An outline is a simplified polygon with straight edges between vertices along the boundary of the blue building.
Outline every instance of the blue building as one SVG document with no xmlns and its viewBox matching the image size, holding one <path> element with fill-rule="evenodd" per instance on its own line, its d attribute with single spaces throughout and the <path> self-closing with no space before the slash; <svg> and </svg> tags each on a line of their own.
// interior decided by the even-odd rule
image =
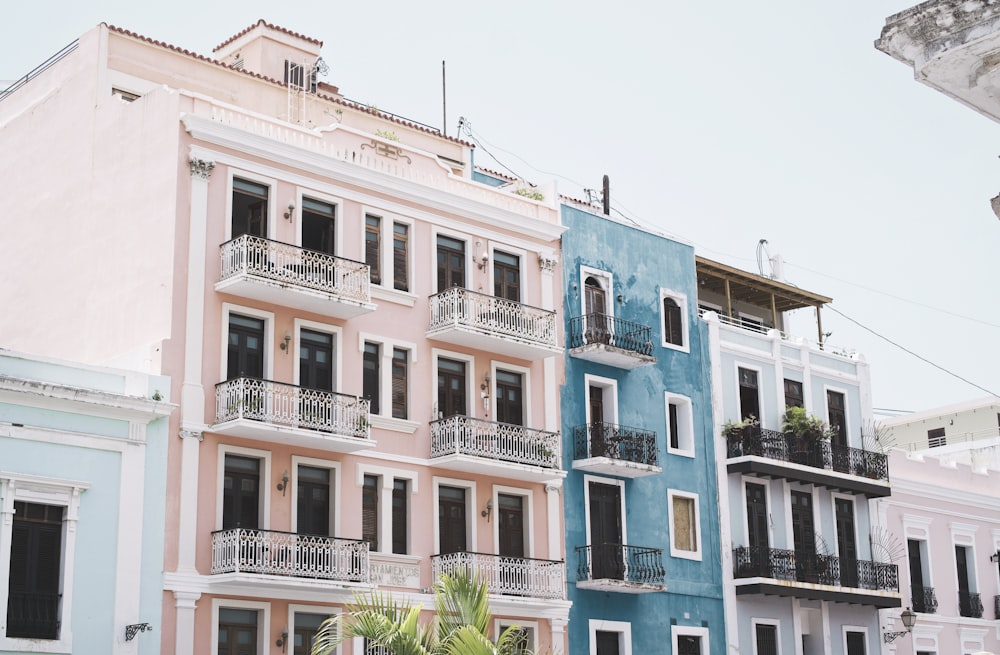
<svg viewBox="0 0 1000 655">
<path fill-rule="evenodd" d="M 166 488 L 167 416 L 174 407 L 162 399 L 169 389 L 168 378 L 62 362 L 0 349 L 0 653 L 77 653 L 82 654 L 159 653 L 160 636 L 142 638 L 142 632 L 160 629 Z"/>
<path fill-rule="evenodd" d="M 726 652 L 718 506 L 707 339 L 704 324 L 698 319 L 695 256 L 691 246 L 600 214 L 588 205 L 568 202 L 562 206 L 562 220 L 567 229 L 562 240 L 563 288 L 567 357 L 561 401 L 565 479 L 563 493 L 569 600 L 573 601 L 568 629 L 571 655 L 615 655 L 631 653 L 721 654 Z"/>
</svg>

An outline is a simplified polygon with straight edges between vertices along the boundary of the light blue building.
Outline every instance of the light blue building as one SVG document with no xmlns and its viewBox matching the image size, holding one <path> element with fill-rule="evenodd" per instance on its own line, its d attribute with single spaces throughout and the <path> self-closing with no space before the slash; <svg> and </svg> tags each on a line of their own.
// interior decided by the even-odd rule
<svg viewBox="0 0 1000 655">
<path fill-rule="evenodd" d="M 173 408 L 164 397 L 170 391 L 168 378 L 64 362 L 0 349 L 0 653 L 148 654 L 159 653 L 166 490 L 167 417 Z M 158 634 L 143 636 L 150 629 Z"/>
<path fill-rule="evenodd" d="M 691 246 L 598 213 L 593 207 L 567 202 L 563 207 L 562 266 L 567 357 L 561 403 L 565 478 L 563 495 L 569 599 L 573 602 L 568 629 L 571 655 L 610 655 L 668 653 L 679 655 L 726 654 L 717 485 L 706 331 L 698 317 L 695 257 Z"/>
</svg>

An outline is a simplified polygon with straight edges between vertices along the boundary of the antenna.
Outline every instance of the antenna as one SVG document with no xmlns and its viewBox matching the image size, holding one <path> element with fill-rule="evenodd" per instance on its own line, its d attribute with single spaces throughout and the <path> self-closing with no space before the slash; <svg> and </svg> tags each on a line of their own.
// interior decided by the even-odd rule
<svg viewBox="0 0 1000 655">
<path fill-rule="evenodd" d="M 446 61 L 442 59 L 442 109 L 443 113 L 442 132 L 443 136 L 447 136 L 447 130 L 446 91 Z M 461 120 L 459 126 L 459 131 L 461 128 Z"/>
</svg>

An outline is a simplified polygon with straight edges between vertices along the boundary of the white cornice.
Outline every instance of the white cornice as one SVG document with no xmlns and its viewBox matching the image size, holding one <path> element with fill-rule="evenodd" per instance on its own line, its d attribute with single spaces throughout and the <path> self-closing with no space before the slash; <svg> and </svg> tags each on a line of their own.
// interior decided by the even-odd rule
<svg viewBox="0 0 1000 655">
<path fill-rule="evenodd" d="M 150 422 L 161 417 L 168 416 L 177 405 L 135 396 L 131 396 L 38 381 L 4 375 L 0 375 L 0 402 L 78 413 L 92 416 L 134 421 Z"/>
<path fill-rule="evenodd" d="M 333 177 L 337 180 L 435 210 L 458 215 L 491 226 L 508 230 L 545 241 L 555 241 L 566 229 L 558 223 L 548 223 L 511 211 L 445 192 L 422 184 L 355 165 L 309 150 L 235 128 L 196 115 L 185 113 L 180 119 L 184 127 L 195 139 L 300 170 L 327 177 Z M 553 216 L 559 216 L 556 208 Z"/>
</svg>

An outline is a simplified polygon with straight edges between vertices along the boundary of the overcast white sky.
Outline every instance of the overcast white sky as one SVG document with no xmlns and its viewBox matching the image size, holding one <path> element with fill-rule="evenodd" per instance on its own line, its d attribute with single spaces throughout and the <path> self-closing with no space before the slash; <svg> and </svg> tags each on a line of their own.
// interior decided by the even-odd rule
<svg viewBox="0 0 1000 655">
<path fill-rule="evenodd" d="M 208 56 L 219 42 L 261 18 L 323 40 L 330 82 L 350 98 L 435 126 L 441 125 L 441 60 L 448 61 L 448 133 L 454 135 L 459 116 L 465 116 L 488 149 L 517 174 L 541 182 L 558 172 L 560 192 L 581 196 L 583 187 L 599 188 L 603 173 L 611 176 L 613 206 L 642 223 L 692 242 L 699 254 L 756 272 L 755 244 L 763 237 L 785 259 L 788 282 L 834 298 L 833 309 L 982 387 L 1000 394 L 997 342 L 1000 338 L 1000 305 L 996 301 L 1000 225 L 987 200 L 1000 190 L 1000 126 L 913 81 L 911 70 L 873 48 L 886 16 L 915 4 L 915 0 L 869 0 L 824 3 L 772 0 L 764 5 L 739 0 L 575 2 L 321 2 L 245 0 L 239 3 L 38 0 L 6 5 L 0 25 L 0 81 L 19 77 L 102 20 Z M 862 352 L 871 364 L 875 408 L 917 410 L 989 395 L 901 351 L 827 309 L 822 318 L 832 344 Z M 815 337 L 812 325 L 796 320 L 796 331 Z M 476 163 L 500 169 L 479 149 Z"/>
</svg>

